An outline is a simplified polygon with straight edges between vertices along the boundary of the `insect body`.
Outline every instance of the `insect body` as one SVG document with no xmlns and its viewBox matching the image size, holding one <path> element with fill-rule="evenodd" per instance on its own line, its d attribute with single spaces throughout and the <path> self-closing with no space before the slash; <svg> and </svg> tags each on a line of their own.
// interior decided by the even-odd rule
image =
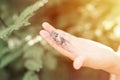
<svg viewBox="0 0 120 80">
<path fill-rule="evenodd" d="M 50 35 L 58 44 L 62 45 L 65 41 L 65 39 L 60 36 L 62 35 L 60 35 L 56 32 L 55 31 L 51 31 Z"/>
</svg>

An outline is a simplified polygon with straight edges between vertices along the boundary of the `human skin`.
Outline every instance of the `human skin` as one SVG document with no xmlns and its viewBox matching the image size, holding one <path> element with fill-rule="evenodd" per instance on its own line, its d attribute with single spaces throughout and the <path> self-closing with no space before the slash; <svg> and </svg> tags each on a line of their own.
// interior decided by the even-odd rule
<svg viewBox="0 0 120 80">
<path fill-rule="evenodd" d="M 120 63 L 119 65 L 120 58 L 113 49 L 109 47 L 94 41 L 82 38 L 76 37 L 70 34 L 58 29 L 55 29 L 53 26 L 46 22 L 45 22 L 41 25 L 43 26 L 43 30 L 40 31 L 40 35 L 53 47 L 63 55 L 69 58 L 73 61 L 73 65 L 74 69 L 78 70 L 79 69 L 83 66 L 84 67 L 89 67 L 95 69 L 100 69 L 108 72 L 117 76 L 118 78 L 120 75 Z M 64 44 L 59 44 L 53 39 L 52 39 L 50 35 L 51 31 L 55 31 L 56 32 L 65 39 Z M 120 80 L 120 78 L 116 79 L 119 80 Z"/>
</svg>

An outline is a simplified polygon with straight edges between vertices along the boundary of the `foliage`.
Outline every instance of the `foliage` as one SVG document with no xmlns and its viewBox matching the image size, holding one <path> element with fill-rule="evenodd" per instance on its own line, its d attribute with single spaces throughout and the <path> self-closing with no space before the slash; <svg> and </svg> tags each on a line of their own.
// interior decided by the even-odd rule
<svg viewBox="0 0 120 80">
<path fill-rule="evenodd" d="M 6 36 L 15 30 L 17 30 L 21 27 L 24 26 L 28 26 L 30 24 L 28 20 L 30 18 L 33 16 L 34 12 L 44 5 L 47 1 L 48 0 L 42 0 L 44 1 L 39 0 L 39 1 L 34 4 L 35 5 L 30 6 L 23 11 L 20 15 L 18 19 L 16 20 L 15 24 L 4 30 L 0 33 L 0 37 L 2 38 Z"/>
<path fill-rule="evenodd" d="M 37 75 L 33 72 L 27 72 L 24 77 L 23 80 L 39 80 L 38 76 L 35 76 Z"/>
<path fill-rule="evenodd" d="M 33 71 L 31 72 L 26 73 L 24 78 L 22 79 L 25 80 L 30 80 L 31 77 L 31 80 L 38 80 L 38 76 L 33 72 L 35 71 L 39 71 L 41 68 L 41 55 L 38 55 L 44 52 L 43 51 L 43 50 L 38 47 L 36 49 L 33 45 L 33 48 L 28 50 L 28 48 L 30 48 L 26 43 L 24 40 L 23 43 L 18 45 L 14 45 L 13 49 L 11 49 L 11 45 L 9 45 L 14 43 L 8 41 L 11 41 L 8 39 L 7 38 L 6 42 L 1 39 L 0 40 L 0 45 L 1 43 L 0 48 L 0 67 L 1 69 L 6 67 L 7 66 L 12 62 L 19 58 L 22 54 L 25 49 L 25 56 L 24 58 L 26 59 L 24 64 L 26 68 L 30 71 Z M 30 24 L 28 20 L 33 16 L 34 12 L 44 5 L 47 1 L 48 0 L 40 0 L 38 1 L 32 5 L 26 8 L 20 15 L 17 19 L 15 23 L 11 26 L 10 26 L 3 30 L 1 30 L 0 34 L 0 38 L 4 38 L 8 36 L 8 34 L 10 35 L 14 30 L 18 30 L 22 27 L 27 26 Z M 31 57 L 32 59 L 32 53 L 36 53 L 37 54 L 33 54 L 36 56 L 34 56 L 32 61 Z M 5 26 L 6 24 L 2 21 L 2 23 L 4 23 L 5 28 L 7 26 Z M 38 58 L 35 57 L 38 56 Z M 30 60 L 28 59 L 29 57 L 30 59 Z M 2 18 L 0 19 L 2 20 Z M 31 55 L 30 53 L 31 51 Z M 26 45 L 23 45 L 24 44 Z M 37 50 L 37 53 L 36 52 Z"/>
<path fill-rule="evenodd" d="M 79 71 L 75 71 L 72 67 L 72 65 L 71 61 L 65 58 L 60 56 L 57 51 L 56 51 L 47 44 L 38 34 L 41 29 L 42 29 L 40 25 L 41 25 L 42 22 L 47 21 L 54 25 L 57 28 L 61 29 L 70 33 L 76 36 L 90 39 L 101 42 L 102 43 L 111 47 L 116 51 L 120 43 L 120 35 L 119 31 L 120 29 L 119 24 L 120 26 L 119 19 L 120 19 L 118 10 L 120 1 L 116 0 L 116 2 L 113 0 L 75 0 L 71 1 L 67 0 L 49 0 L 49 2 L 46 1 L 48 0 L 1 0 L 0 5 L 0 80 L 79 80 L 77 79 L 84 80 L 90 80 L 90 75 L 92 80 L 104 80 L 108 79 L 109 75 L 106 72 L 93 70 L 88 68 L 84 68 Z M 43 4 L 48 3 L 45 5 Z"/>
</svg>

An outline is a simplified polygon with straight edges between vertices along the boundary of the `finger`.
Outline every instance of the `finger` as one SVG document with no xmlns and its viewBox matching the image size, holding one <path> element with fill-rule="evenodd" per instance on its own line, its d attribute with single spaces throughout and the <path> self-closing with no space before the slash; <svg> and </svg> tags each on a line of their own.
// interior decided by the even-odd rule
<svg viewBox="0 0 120 80">
<path fill-rule="evenodd" d="M 53 31 L 57 32 L 63 37 L 67 40 L 67 38 L 70 42 L 70 39 L 74 37 L 75 36 L 73 36 L 70 34 L 58 29 L 55 29 L 53 26 L 46 22 L 45 21 L 42 25 L 44 29 L 45 30 L 50 33 Z"/>
<path fill-rule="evenodd" d="M 44 30 L 41 30 L 40 33 L 41 36 L 53 47 L 63 55 L 71 59 L 72 60 L 74 60 L 75 56 L 76 55 L 74 55 L 65 49 L 61 47 L 63 46 L 58 45 L 54 40 L 53 42 L 52 38 L 50 38 L 50 36 L 48 32 Z"/>
<path fill-rule="evenodd" d="M 85 59 L 83 56 L 79 56 L 76 58 L 75 59 L 73 63 L 74 70 L 75 69 L 77 70 L 81 68 Z"/>
<path fill-rule="evenodd" d="M 77 39 L 75 37 L 71 37 L 73 36 L 68 33 L 58 29 L 57 28 L 56 33 L 57 33 L 66 41 L 71 44 L 72 41 L 73 43 L 74 39 Z"/>
<path fill-rule="evenodd" d="M 50 37 L 48 32 L 44 30 L 41 30 L 40 33 L 41 36 L 45 39 Z"/>
<path fill-rule="evenodd" d="M 45 30 L 50 33 L 50 32 L 54 30 L 55 31 L 56 30 L 53 26 L 46 22 L 45 21 L 42 25 L 44 29 Z"/>
<path fill-rule="evenodd" d="M 62 30 L 57 29 L 57 32 L 62 34 L 63 35 L 68 36 L 72 36 L 72 35 Z"/>
</svg>

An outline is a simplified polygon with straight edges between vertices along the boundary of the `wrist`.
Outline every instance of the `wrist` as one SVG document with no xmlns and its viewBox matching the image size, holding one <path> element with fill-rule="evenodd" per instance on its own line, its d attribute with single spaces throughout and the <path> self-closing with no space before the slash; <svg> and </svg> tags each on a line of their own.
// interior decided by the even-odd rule
<svg viewBox="0 0 120 80">
<path fill-rule="evenodd" d="M 120 66 L 119 62 L 120 60 L 120 56 L 116 54 L 115 55 L 113 59 L 113 61 L 110 67 L 105 69 L 104 70 L 108 72 L 117 76 L 119 76 L 120 79 Z"/>
<path fill-rule="evenodd" d="M 120 76 L 112 74 L 110 74 L 110 79 L 108 80 L 120 80 Z"/>
</svg>

